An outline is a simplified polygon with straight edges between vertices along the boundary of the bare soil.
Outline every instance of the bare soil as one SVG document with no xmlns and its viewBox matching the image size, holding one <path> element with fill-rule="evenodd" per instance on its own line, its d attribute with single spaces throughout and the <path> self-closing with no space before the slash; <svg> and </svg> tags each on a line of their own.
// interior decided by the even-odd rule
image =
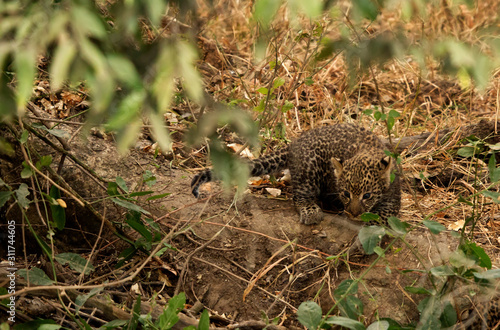
<svg viewBox="0 0 500 330">
<path fill-rule="evenodd" d="M 428 286 L 427 278 L 415 270 L 427 269 L 443 264 L 459 242 L 448 233 L 433 235 L 421 227 L 411 232 L 406 238 L 406 245 L 399 241 L 372 267 L 377 255 L 354 254 L 348 257 L 345 253 L 354 240 L 362 224 L 329 212 L 320 225 L 307 226 L 299 223 L 297 214 L 289 197 L 273 198 L 256 188 L 235 201 L 234 192 L 224 192 L 218 183 L 210 183 L 203 187 L 205 198 L 195 199 L 191 194 L 189 185 L 193 174 L 183 169 L 169 168 L 168 162 L 162 155 L 155 159 L 152 153 L 137 149 L 131 151 L 125 156 L 118 155 L 112 141 L 91 135 L 85 140 L 75 140 L 72 145 L 75 154 L 106 180 L 114 181 L 118 175 L 123 178 L 131 190 L 150 190 L 141 182 L 144 171 L 149 170 L 155 175 L 157 182 L 151 189 L 157 194 L 170 193 L 166 198 L 142 203 L 166 234 L 173 229 L 176 233 L 169 243 L 174 248 L 161 256 L 161 263 L 153 261 L 134 283 L 127 283 L 120 288 L 126 292 L 136 283 L 147 298 L 155 291 L 165 299 L 181 291 L 186 293 L 190 305 L 198 301 L 214 314 L 222 316 L 220 323 L 262 319 L 263 312 L 270 318 L 279 317 L 280 323 L 288 327 L 298 326 L 295 313 L 301 302 L 312 299 L 318 302 L 325 313 L 334 305 L 333 292 L 343 280 L 364 275 L 357 294 L 364 305 L 364 314 L 368 324 L 378 318 L 390 317 L 403 324 L 417 322 L 419 314 L 417 304 L 423 298 L 404 291 L 405 286 Z M 67 228 L 56 235 L 59 253 L 71 250 L 88 252 L 94 242 L 101 223 L 68 200 Z M 118 254 L 127 246 L 108 233 L 104 233 L 104 240 L 99 242 L 93 262 L 97 269 L 94 276 L 105 275 L 112 270 Z M 98 200 L 106 197 L 106 192 L 79 169 L 66 161 L 62 175 L 86 200 Z M 103 213 L 110 220 L 122 225 L 126 211 L 108 201 Z M 411 222 L 417 221 L 411 196 L 404 192 L 401 220 Z M 494 262 L 498 264 L 499 253 L 498 249 L 488 251 Z M 125 232 L 138 239 L 138 233 L 124 226 Z M 130 265 L 145 259 L 146 255 L 136 255 Z M 393 239 L 384 239 L 383 247 L 387 246 Z M 40 144 L 40 154 L 44 152 L 44 145 Z M 52 152 L 56 164 L 59 156 Z M 137 146 L 149 143 L 143 139 Z M 336 256 L 328 261 L 327 256 Z"/>
</svg>

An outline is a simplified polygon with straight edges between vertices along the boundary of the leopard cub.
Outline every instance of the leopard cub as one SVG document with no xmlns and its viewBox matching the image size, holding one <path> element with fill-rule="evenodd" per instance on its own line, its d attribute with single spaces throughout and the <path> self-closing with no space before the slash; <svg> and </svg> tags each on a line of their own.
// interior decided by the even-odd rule
<svg viewBox="0 0 500 330">
<path fill-rule="evenodd" d="M 395 171 L 395 178 L 391 181 L 391 174 L 394 170 L 393 159 L 384 154 L 384 145 L 374 133 L 356 125 L 350 124 L 339 124 L 331 126 L 327 126 L 310 130 L 305 133 L 285 148 L 252 161 L 249 165 L 253 176 L 268 175 L 287 168 L 290 170 L 294 195 L 293 199 L 300 214 L 300 222 L 306 224 L 312 224 L 320 222 L 323 218 L 323 213 L 318 203 L 325 200 L 334 203 L 340 200 L 346 214 L 353 219 L 366 212 L 378 214 L 382 220 L 386 220 L 388 216 L 396 216 L 399 212 L 401 195 L 400 190 L 399 175 Z M 200 184 L 213 180 L 213 172 L 208 169 L 196 175 L 193 179 L 191 185 L 193 194 L 198 197 Z"/>
</svg>

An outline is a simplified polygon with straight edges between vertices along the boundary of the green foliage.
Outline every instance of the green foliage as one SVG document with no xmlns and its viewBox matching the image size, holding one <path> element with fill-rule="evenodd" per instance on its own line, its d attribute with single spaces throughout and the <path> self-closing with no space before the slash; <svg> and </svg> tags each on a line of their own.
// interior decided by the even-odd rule
<svg viewBox="0 0 500 330">
<path fill-rule="evenodd" d="M 380 226 L 366 226 L 362 228 L 359 233 L 358 236 L 365 252 L 365 253 L 369 255 L 375 253 L 375 247 L 377 247 L 379 243 L 382 239 L 385 234 L 385 229 Z"/>
<path fill-rule="evenodd" d="M 364 212 L 360 217 L 363 222 L 367 222 L 378 221 L 380 217 L 376 214 L 368 212 Z"/>
<path fill-rule="evenodd" d="M 20 269 L 15 273 L 18 275 L 26 279 L 27 281 L 29 277 L 29 279 L 30 283 L 36 285 L 50 285 L 54 284 L 54 281 L 52 280 L 46 275 L 44 271 L 36 267 L 33 267 L 29 270 L 25 269 Z"/>
<path fill-rule="evenodd" d="M 62 265 L 67 264 L 74 270 L 80 273 L 84 273 L 86 275 L 90 274 L 91 271 L 95 270 L 94 266 L 85 259 L 78 254 L 72 253 L 61 253 L 57 255 L 56 254 L 55 258 L 58 262 L 62 264 Z"/>
<path fill-rule="evenodd" d="M 139 323 L 139 319 L 141 311 L 141 297 L 139 294 L 136 299 L 136 301 L 133 307 L 132 316 L 130 320 L 129 321 L 127 329 L 133 330 L 138 328 Z"/>
<path fill-rule="evenodd" d="M 423 223 L 433 234 L 438 234 L 446 229 L 443 225 L 437 222 L 428 220 L 423 220 L 422 224 Z"/>
<path fill-rule="evenodd" d="M 18 202 L 22 208 L 26 209 L 30 206 L 28 205 L 32 202 L 26 197 L 30 194 L 28 187 L 25 183 L 22 183 L 16 191 L 15 189 L 16 198 Z"/>
<path fill-rule="evenodd" d="M 131 258 L 140 250 L 145 250 L 149 251 L 153 249 L 154 246 L 160 242 L 163 235 L 158 225 L 151 219 L 146 218 L 145 222 L 149 225 L 147 226 L 143 223 L 141 212 L 134 210 L 130 210 L 126 215 L 126 224 L 132 229 L 141 235 L 135 242 L 128 242 L 132 245 L 120 253 L 119 257 L 119 261 L 116 266 L 117 268 L 124 264 L 124 262 Z M 129 204 L 136 205 L 131 203 Z"/>
<path fill-rule="evenodd" d="M 198 330 L 209 330 L 210 324 L 210 320 L 208 311 L 205 308 L 202 313 L 200 319 L 198 327 Z"/>
<path fill-rule="evenodd" d="M 78 295 L 75 300 L 76 309 L 76 313 L 78 313 L 80 309 L 85 303 L 88 299 L 96 295 L 102 291 L 103 289 L 103 287 L 99 287 L 101 288 L 96 288 L 92 289 L 89 293 L 82 295 Z"/>
<path fill-rule="evenodd" d="M 363 303 L 355 296 L 358 290 L 358 286 L 356 281 L 349 279 L 341 282 L 337 288 L 334 292 L 334 298 L 338 301 L 338 305 L 342 315 L 351 319 L 356 320 L 363 312 Z"/>
<path fill-rule="evenodd" d="M 227 187 L 236 184 L 240 193 L 246 188 L 249 171 L 248 167 L 238 156 L 228 153 L 223 145 L 217 138 L 217 128 L 222 125 L 228 125 L 230 130 L 236 133 L 253 147 L 257 146 L 259 142 L 257 137 L 258 129 L 251 117 L 247 114 L 241 111 L 227 108 L 221 108 L 216 111 L 205 115 L 200 119 L 197 126 L 188 134 L 187 139 L 190 144 L 199 144 L 207 135 L 210 139 L 209 145 L 210 147 L 210 158 L 212 162 L 215 176 L 222 180 Z"/>
<path fill-rule="evenodd" d="M 185 294 L 182 292 L 176 296 L 172 297 L 168 302 L 168 306 L 160 316 L 156 324 L 160 329 L 170 329 L 177 323 L 179 319 L 178 314 L 184 307 L 186 300 Z"/>
<path fill-rule="evenodd" d="M 394 232 L 396 234 L 401 236 L 407 233 L 409 228 L 410 228 L 410 225 L 404 222 L 400 221 L 397 217 L 392 216 L 388 218 L 388 223 L 390 227 Z"/>
<path fill-rule="evenodd" d="M 36 329 L 51 330 L 55 330 L 60 329 L 63 327 L 59 325 L 53 320 L 50 320 L 38 319 L 19 324 L 15 324 L 13 327 L 14 330 L 29 330 Z"/>
<path fill-rule="evenodd" d="M 307 301 L 301 303 L 297 311 L 297 318 L 299 322 L 303 325 L 309 330 L 317 330 L 322 318 L 322 311 L 320 306 L 316 303 L 312 301 Z"/>
<path fill-rule="evenodd" d="M 55 186 L 51 186 L 49 194 L 52 199 L 50 204 L 50 207 L 52 215 L 52 219 L 54 223 L 56 228 L 59 230 L 63 230 L 65 226 L 66 221 L 66 217 L 65 208 L 64 208 L 56 201 L 61 198 L 61 194 L 59 189 Z"/>
<path fill-rule="evenodd" d="M 134 141 L 140 127 L 142 113 L 152 122 L 152 130 L 163 150 L 171 150 L 170 136 L 162 124 L 161 116 L 168 108 L 176 87 L 181 85 L 192 100 L 202 102 L 202 91 L 201 78 L 194 66 L 198 54 L 192 43 L 174 33 L 168 38 L 159 38 L 153 42 L 145 39 L 139 18 L 147 17 L 152 29 L 159 29 L 160 19 L 172 2 L 178 4 L 182 16 L 191 5 L 186 2 L 161 0 L 142 2 L 121 2 L 107 3 L 105 8 L 109 16 L 104 17 L 97 3 L 84 1 L 45 1 L 12 3 L 8 6 L 0 6 L 0 15 L 3 19 L 0 34 L 3 43 L 0 49 L 0 69 L 4 73 L 13 71 L 16 79 L 15 92 L 7 87 L 12 75 L 2 74 L 0 82 L 0 97 L 5 104 L 0 111 L 0 121 L 24 114 L 24 108 L 32 93 L 34 79 L 37 72 L 37 58 L 40 54 L 51 58 L 48 69 L 52 90 L 56 91 L 67 84 L 79 84 L 85 80 L 92 102 L 88 118 L 92 124 L 105 121 L 117 132 L 119 149 L 124 150 Z M 48 130 L 53 135 L 61 132 Z M 177 86 L 174 81 L 181 77 Z M 120 93 L 115 92 L 120 86 Z M 13 107 L 7 104 L 17 104 Z"/>
<path fill-rule="evenodd" d="M 333 316 L 335 317 L 331 317 L 324 322 L 327 324 L 336 325 L 353 330 L 362 330 L 366 329 L 363 324 L 358 321 L 345 317 Z"/>
</svg>

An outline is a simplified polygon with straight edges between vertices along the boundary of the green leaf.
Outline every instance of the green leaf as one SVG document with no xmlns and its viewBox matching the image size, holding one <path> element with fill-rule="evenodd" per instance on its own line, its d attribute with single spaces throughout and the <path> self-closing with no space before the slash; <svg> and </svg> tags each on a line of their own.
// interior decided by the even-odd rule
<svg viewBox="0 0 500 330">
<path fill-rule="evenodd" d="M 438 234 L 446 229 L 443 225 L 437 222 L 428 220 L 423 220 L 423 224 L 434 234 Z"/>
<path fill-rule="evenodd" d="M 24 113 L 25 105 L 29 99 L 32 93 L 35 75 L 36 73 L 36 52 L 30 47 L 26 47 L 21 51 L 15 52 L 15 60 L 14 62 L 16 71 L 17 85 L 17 91 L 16 95 L 18 110 L 21 114 Z"/>
<path fill-rule="evenodd" d="M 41 130 L 43 130 L 49 133 L 50 134 L 60 138 L 68 139 L 70 138 L 70 134 L 67 132 L 63 130 L 59 129 L 50 129 L 43 125 L 44 124 L 37 123 L 33 123 L 32 126 Z"/>
<path fill-rule="evenodd" d="M 146 215 L 149 215 L 150 213 L 139 206 L 135 204 L 131 203 L 127 201 L 121 200 L 117 198 L 111 198 L 111 201 L 118 205 L 126 208 L 130 210 L 140 212 Z"/>
<path fill-rule="evenodd" d="M 24 183 L 23 182 L 15 192 L 16 194 L 17 200 L 22 207 L 26 209 L 30 206 L 29 205 L 31 202 L 27 197 L 30 193 L 28 189 L 28 186 Z"/>
<path fill-rule="evenodd" d="M 120 103 L 115 113 L 111 117 L 108 122 L 108 128 L 111 130 L 119 130 L 128 125 L 133 121 L 138 119 L 139 114 L 141 110 L 145 100 L 146 94 L 144 90 L 136 90 L 128 94 Z"/>
<path fill-rule="evenodd" d="M 63 83 L 69 76 L 69 70 L 74 59 L 77 53 L 77 48 L 73 40 L 68 37 L 62 38 L 57 47 L 53 56 L 49 70 L 50 80 L 50 86 L 52 91 L 56 91 L 61 88 Z"/>
<path fill-rule="evenodd" d="M 65 226 L 66 221 L 66 217 L 65 210 L 61 205 L 57 204 L 57 205 L 50 203 L 50 207 L 52 216 L 52 218 L 58 230 L 63 230 Z M 55 186 L 51 186 L 49 193 L 50 197 L 51 197 L 56 200 L 61 198 L 60 190 Z"/>
<path fill-rule="evenodd" d="M 150 188 L 151 187 L 157 182 L 156 178 L 152 172 L 148 170 L 146 170 L 143 175 L 143 182 L 147 184 Z"/>
<path fill-rule="evenodd" d="M 172 152 L 172 141 L 170 137 L 170 134 L 168 130 L 165 126 L 163 116 L 158 114 L 154 112 L 150 112 L 149 117 L 150 115 L 150 121 L 152 125 L 153 131 L 154 136 L 160 147 L 163 152 Z"/>
<path fill-rule="evenodd" d="M 400 113 L 398 111 L 394 110 L 390 110 L 388 116 L 392 118 L 395 118 L 400 117 Z"/>
<path fill-rule="evenodd" d="M 156 195 L 146 198 L 148 199 L 145 200 L 150 201 L 163 198 L 167 196 L 171 195 L 171 193 L 166 193 L 162 194 Z"/>
<path fill-rule="evenodd" d="M 354 295 L 357 294 L 358 288 L 357 282 L 353 280 L 348 279 L 341 282 L 337 288 L 334 292 L 334 296 L 337 301 L 339 301 L 339 308 L 342 314 L 352 319 L 356 319 L 363 314 L 363 305 L 361 301 Z"/>
<path fill-rule="evenodd" d="M 44 156 L 42 156 L 36 164 L 37 169 L 41 170 L 44 167 L 49 167 L 52 162 L 52 156 L 48 155 Z"/>
<path fill-rule="evenodd" d="M 270 24 L 277 12 L 281 4 L 281 1 L 269 0 L 256 0 L 254 7 L 254 13 L 253 18 L 261 24 L 266 31 Z"/>
<path fill-rule="evenodd" d="M 262 88 L 257 89 L 257 92 L 264 95 L 267 95 L 269 92 L 268 88 L 264 87 L 260 87 Z"/>
<path fill-rule="evenodd" d="M 396 321 L 390 318 L 382 318 L 379 320 L 386 321 L 389 325 L 389 330 L 412 330 L 415 328 L 413 327 L 403 327 Z"/>
<path fill-rule="evenodd" d="M 265 98 L 264 98 L 260 100 L 259 104 L 255 107 L 253 109 L 254 111 L 259 112 L 263 112 L 265 110 L 266 102 Z"/>
<path fill-rule="evenodd" d="M 304 85 L 311 86 L 314 84 L 314 79 L 313 81 L 312 77 L 307 77 L 304 82 L 306 84 Z"/>
<path fill-rule="evenodd" d="M 282 113 L 286 113 L 294 107 L 294 104 L 288 101 L 285 101 L 285 104 L 282 106 L 281 111 Z"/>
<path fill-rule="evenodd" d="M 46 285 L 51 285 L 55 283 L 55 282 L 48 277 L 44 272 L 44 271 L 36 267 L 32 267 L 31 270 L 22 269 L 16 270 L 16 274 L 28 280 L 28 276 L 31 284 L 39 286 Z"/>
<path fill-rule="evenodd" d="M 82 6 L 75 5 L 71 7 L 72 9 L 72 17 L 73 23 L 72 25 L 82 32 L 83 35 L 88 35 L 94 38 L 100 39 L 104 38 L 107 34 L 106 30 L 100 16 L 98 16 L 96 11 L 91 11 L 86 8 Z"/>
<path fill-rule="evenodd" d="M 422 311 L 419 324 L 419 329 L 441 329 L 441 323 L 439 319 L 441 315 L 442 311 L 442 306 L 440 300 L 435 296 L 431 296 L 426 299 L 422 300 L 418 307 Z"/>
<path fill-rule="evenodd" d="M 372 21 L 376 19 L 378 15 L 378 10 L 375 4 L 370 0 L 354 0 L 353 3 L 355 7 L 356 8 L 357 8 L 363 17 Z"/>
<path fill-rule="evenodd" d="M 465 146 L 457 150 L 457 155 L 458 155 L 462 157 L 467 158 L 474 156 L 475 152 L 475 148 L 472 146 Z"/>
<path fill-rule="evenodd" d="M 460 248 L 454 251 L 449 257 L 449 264 L 455 268 L 469 269 L 474 268 L 474 267 L 478 262 L 476 257 L 468 256 L 465 253 L 462 249 L 462 247 L 460 247 Z M 460 238 L 461 236 L 460 235 L 456 238 Z"/>
<path fill-rule="evenodd" d="M 338 316 L 334 316 L 326 320 L 327 325 L 328 324 L 333 324 L 337 325 L 353 330 L 364 330 L 366 329 L 363 324 L 358 321 L 349 318 Z"/>
<path fill-rule="evenodd" d="M 176 53 L 178 64 L 179 74 L 184 80 L 183 86 L 190 98 L 196 102 L 202 102 L 203 96 L 203 87 L 201 82 L 202 80 L 201 75 L 195 67 L 198 55 L 194 45 L 181 39 L 177 43 L 177 55 Z"/>
<path fill-rule="evenodd" d="M 468 256 L 472 258 L 477 262 L 480 267 L 484 267 L 491 270 L 492 264 L 491 260 L 482 247 L 476 245 L 475 243 L 467 241 L 460 246 L 461 250 Z"/>
<path fill-rule="evenodd" d="M 388 223 L 392 230 L 394 230 L 395 233 L 399 235 L 403 235 L 407 233 L 407 229 L 411 226 L 409 224 L 401 221 L 396 217 L 390 216 L 388 219 Z"/>
<path fill-rule="evenodd" d="M 21 172 L 21 178 L 25 179 L 29 178 L 33 175 L 33 171 L 30 165 L 25 161 L 22 162 L 23 169 Z"/>
<path fill-rule="evenodd" d="M 82 295 L 78 295 L 75 300 L 76 310 L 77 315 L 78 313 L 81 308 L 85 303 L 88 299 L 94 296 L 100 292 L 104 289 L 103 287 L 99 287 L 97 288 L 93 288 L 89 293 Z"/>
<path fill-rule="evenodd" d="M 490 157 L 488 164 L 489 174 L 490 179 L 492 183 L 496 182 L 500 180 L 500 167 L 496 167 L 496 163 L 495 154 L 494 152 Z"/>
<path fill-rule="evenodd" d="M 109 196 L 121 196 L 120 192 L 118 191 L 118 187 L 117 183 L 109 181 L 108 184 L 107 192 Z"/>
<path fill-rule="evenodd" d="M 458 201 L 459 202 L 463 203 L 470 206 L 473 206 L 473 203 L 467 200 L 461 196 L 459 196 Z"/>
<path fill-rule="evenodd" d="M 273 83 L 273 90 L 284 85 L 285 81 L 283 78 L 279 77 L 280 78 L 275 79 Z"/>
<path fill-rule="evenodd" d="M 0 208 L 2 208 L 5 204 L 11 197 L 14 192 L 10 191 L 0 191 Z"/>
<path fill-rule="evenodd" d="M 432 292 L 422 287 L 412 287 L 408 286 L 404 288 L 406 289 L 405 290 L 410 293 L 418 294 L 422 294 L 431 295 L 432 293 Z"/>
<path fill-rule="evenodd" d="M 388 330 L 390 327 L 390 325 L 388 321 L 384 320 L 378 320 L 371 324 L 367 327 L 367 330 Z"/>
<path fill-rule="evenodd" d="M 385 255 L 384 250 L 385 249 L 380 248 L 382 247 L 376 246 L 374 249 L 374 251 L 377 255 L 382 256 L 384 256 Z"/>
<path fill-rule="evenodd" d="M 25 144 L 27 141 L 29 136 L 29 132 L 26 130 L 25 129 L 22 133 L 20 138 L 19 141 L 21 144 Z"/>
<path fill-rule="evenodd" d="M 86 275 L 90 274 L 90 272 L 95 270 L 94 266 L 84 258 L 78 254 L 74 253 L 61 253 L 55 256 L 55 258 L 57 261 L 63 265 L 68 264 L 70 268 L 80 273 L 84 273 Z"/>
<path fill-rule="evenodd" d="M 116 266 L 114 267 L 117 269 L 121 267 L 124 263 L 132 258 L 137 252 L 137 248 L 135 246 L 131 246 L 122 251 L 118 257 L 118 261 L 119 260 Z"/>
<path fill-rule="evenodd" d="M 168 302 L 168 306 L 160 316 L 158 319 L 157 324 L 161 329 L 169 329 L 173 327 L 177 323 L 179 319 L 178 314 L 184 307 L 186 299 L 185 294 L 182 292 L 177 295 L 171 298 Z"/>
<path fill-rule="evenodd" d="M 129 197 L 133 197 L 142 196 L 148 195 L 154 192 L 155 191 L 137 191 L 139 192 L 134 192 L 130 194 L 129 193 Z"/>
<path fill-rule="evenodd" d="M 110 54 L 107 58 L 109 64 L 114 74 L 119 81 L 125 84 L 132 89 L 138 89 L 142 87 L 141 79 L 134 65 L 131 60 L 119 54 Z"/>
<path fill-rule="evenodd" d="M 297 320 L 309 330 L 316 330 L 321 321 L 322 317 L 322 311 L 320 306 L 316 303 L 312 301 L 306 301 L 301 303 L 297 311 Z"/>
<path fill-rule="evenodd" d="M 500 269 L 491 269 L 480 273 L 478 272 L 473 273 L 475 278 L 482 279 L 487 279 L 487 280 L 500 278 Z"/>
<path fill-rule="evenodd" d="M 297 17 L 304 15 L 311 19 L 317 18 L 322 12 L 323 8 L 323 0 L 310 0 L 306 1 L 300 0 L 289 0 L 287 2 L 289 7 L 292 14 L 290 18 L 293 20 Z"/>
<path fill-rule="evenodd" d="M 454 308 L 448 300 L 446 303 L 445 301 L 445 306 L 442 313 L 440 317 L 441 326 L 442 328 L 446 328 L 453 327 L 457 322 L 457 314 Z"/>
<path fill-rule="evenodd" d="M 116 176 L 116 184 L 124 191 L 128 193 L 129 191 L 126 183 L 124 179 L 123 178 L 118 176 L 117 178 Z"/>
<path fill-rule="evenodd" d="M 49 330 L 55 330 L 60 329 L 63 327 L 62 326 L 58 324 L 53 320 L 39 319 L 35 319 L 37 320 L 33 320 L 20 324 L 16 324 L 13 329 L 18 330 L 30 330 L 34 329 Z"/>
<path fill-rule="evenodd" d="M 147 229 L 141 221 L 140 218 L 141 218 L 140 213 L 136 212 L 129 212 L 126 217 L 126 220 L 127 224 L 143 236 L 148 242 L 152 242 L 152 236 L 151 232 Z"/>
<path fill-rule="evenodd" d="M 499 204 L 500 202 L 500 193 L 492 191 L 481 191 L 481 194 L 484 196 L 491 198 L 492 200 L 495 204 Z"/>
<path fill-rule="evenodd" d="M 132 317 L 131 318 L 127 329 L 134 330 L 138 328 L 139 322 L 139 317 L 141 314 L 141 295 L 138 295 L 135 303 L 133 309 Z"/>
<path fill-rule="evenodd" d="M 379 215 L 368 212 L 367 212 L 365 213 L 364 213 L 360 216 L 361 220 L 365 222 L 378 221 L 380 219 Z"/>
<path fill-rule="evenodd" d="M 165 7 L 165 2 L 162 0 L 149 0 L 145 2 L 145 3 L 148 15 L 147 16 L 153 25 L 159 25 L 162 17 L 165 12 L 166 8 Z"/>
<path fill-rule="evenodd" d="M 110 330 L 119 328 L 123 328 L 128 322 L 128 320 L 123 320 L 115 319 L 103 325 L 98 329 L 102 330 L 106 330 L 108 329 Z"/>
<path fill-rule="evenodd" d="M 378 244 L 381 240 L 384 235 L 385 235 L 385 231 L 383 227 L 377 226 L 368 226 L 361 228 L 358 236 L 365 252 L 369 255 L 374 253 L 374 249 Z"/>
<path fill-rule="evenodd" d="M 389 131 L 392 131 L 392 129 L 395 123 L 395 119 L 392 117 L 388 117 L 387 120 L 387 126 Z"/>
<path fill-rule="evenodd" d="M 430 269 L 431 274 L 435 275 L 436 276 L 450 276 L 455 275 L 455 273 L 451 268 L 450 266 L 446 265 L 442 265 L 440 266 L 434 267 Z"/>
<path fill-rule="evenodd" d="M 158 108 L 162 111 L 168 108 L 170 104 L 173 92 L 174 86 L 174 65 L 176 58 L 175 49 L 172 47 L 163 47 L 161 53 L 158 57 L 156 61 L 157 70 L 155 80 L 152 86 L 152 89 L 156 97 L 156 101 Z"/>
<path fill-rule="evenodd" d="M 210 320 L 208 311 L 205 309 L 204 309 L 201 315 L 200 320 L 198 326 L 198 330 L 209 330 L 210 326 Z"/>
</svg>

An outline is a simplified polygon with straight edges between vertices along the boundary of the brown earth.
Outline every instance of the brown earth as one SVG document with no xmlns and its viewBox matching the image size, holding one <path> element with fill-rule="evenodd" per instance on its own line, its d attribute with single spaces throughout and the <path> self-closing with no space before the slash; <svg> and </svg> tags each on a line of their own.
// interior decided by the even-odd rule
<svg viewBox="0 0 500 330">
<path fill-rule="evenodd" d="M 150 190 L 142 183 L 142 176 L 147 169 L 155 175 L 157 182 L 151 189 L 157 194 L 171 193 L 166 197 L 154 201 L 139 203 L 150 212 L 164 233 L 176 232 L 168 243 L 178 251 L 169 250 L 158 260 L 150 262 L 136 280 L 119 287 L 126 293 L 136 283 L 145 298 L 151 299 L 152 292 L 161 292 L 155 301 L 160 302 L 179 292 L 185 292 L 190 304 L 200 302 L 215 315 L 222 316 L 220 324 L 261 319 L 263 311 L 269 319 L 277 317 L 287 327 L 298 326 L 295 312 L 302 301 L 311 300 L 318 302 L 325 313 L 334 305 L 333 292 L 343 280 L 362 277 L 357 294 L 364 305 L 364 314 L 368 325 L 380 317 L 390 317 L 403 324 L 417 322 L 419 315 L 417 304 L 424 297 L 410 294 L 403 289 L 407 286 L 429 287 L 428 278 L 419 272 L 405 272 L 413 269 L 424 270 L 441 265 L 456 248 L 458 241 L 447 233 L 433 235 L 421 225 L 405 238 L 406 244 L 398 240 L 375 265 L 371 267 L 377 258 L 376 254 L 369 256 L 356 254 L 348 258 L 345 253 L 360 229 L 360 223 L 329 213 L 320 225 L 308 226 L 300 224 L 286 187 L 283 191 L 287 197 L 273 198 L 257 189 L 235 201 L 233 192 L 222 192 L 219 184 L 211 183 L 204 186 L 206 198 L 196 200 L 191 194 L 189 186 L 193 174 L 185 170 L 169 167 L 169 162 L 161 155 L 156 159 L 141 146 L 124 156 L 119 156 L 112 141 L 90 135 L 87 140 L 74 140 L 72 148 L 76 157 L 83 160 L 105 180 L 114 181 L 118 175 L 124 179 L 131 191 Z M 56 248 L 58 252 L 89 253 L 101 223 L 66 198 L 68 204 L 66 229 L 56 235 Z M 128 246 L 106 232 L 91 260 L 97 269 L 94 276 L 109 276 L 120 252 Z M 78 168 L 66 160 L 62 175 L 81 196 L 90 201 L 106 198 L 106 192 Z M 416 224 L 418 220 L 410 194 L 404 193 L 401 220 Z M 107 201 L 105 210 L 99 207 L 109 220 L 119 224 L 123 223 L 126 211 Z M 60 157 L 37 142 L 40 154 L 52 153 L 55 165 Z M 140 253 L 131 261 L 130 266 L 140 264 L 147 256 Z M 499 251 L 488 251 L 494 262 L 498 263 Z M 136 239 L 139 234 L 125 226 L 123 230 Z M 382 246 L 387 246 L 393 239 L 385 239 Z M 148 140 L 141 140 L 137 146 L 147 144 Z M 327 256 L 336 256 L 328 261 Z"/>
</svg>

